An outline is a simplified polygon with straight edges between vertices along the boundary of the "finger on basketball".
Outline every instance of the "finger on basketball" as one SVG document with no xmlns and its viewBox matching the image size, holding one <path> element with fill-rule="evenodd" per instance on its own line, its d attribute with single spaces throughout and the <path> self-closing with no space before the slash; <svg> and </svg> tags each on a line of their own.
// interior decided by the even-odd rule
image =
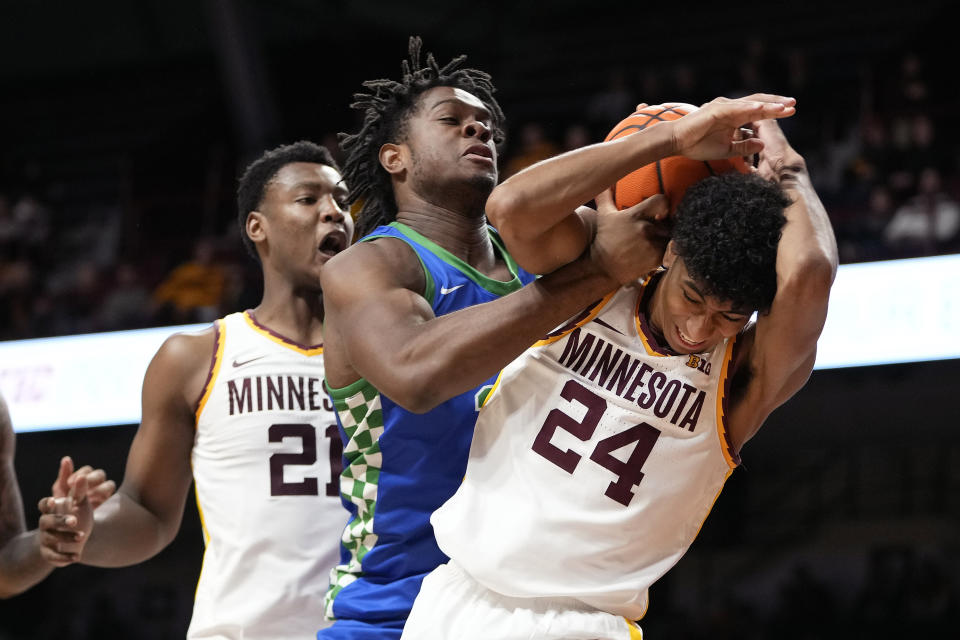
<svg viewBox="0 0 960 640">
<path fill-rule="evenodd" d="M 669 215 L 670 208 L 668 198 L 663 194 L 656 194 L 645 199 L 634 207 L 634 214 L 636 217 L 650 221 L 663 220 Z"/>
<path fill-rule="evenodd" d="M 796 103 L 796 98 L 774 94 L 758 92 L 753 94 L 748 95 L 741 98 L 744 100 L 760 102 L 774 102 L 783 104 L 786 106 L 794 106 Z"/>
<path fill-rule="evenodd" d="M 606 189 L 594 198 L 598 213 L 607 213 L 616 212 L 617 208 L 613 198 L 612 189 Z"/>
<path fill-rule="evenodd" d="M 764 147 L 764 144 L 762 140 L 753 138 L 742 140 L 736 140 L 731 143 L 731 156 L 743 156 L 741 157 L 751 156 L 762 151 Z"/>
</svg>

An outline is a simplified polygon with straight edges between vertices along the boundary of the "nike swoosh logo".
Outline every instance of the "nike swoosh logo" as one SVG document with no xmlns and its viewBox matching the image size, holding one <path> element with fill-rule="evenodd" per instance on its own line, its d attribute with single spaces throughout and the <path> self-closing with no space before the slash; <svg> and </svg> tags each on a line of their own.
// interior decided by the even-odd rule
<svg viewBox="0 0 960 640">
<path fill-rule="evenodd" d="M 243 366 L 260 359 L 261 359 L 267 356 L 262 355 L 244 361 L 240 361 L 234 360 L 232 364 L 234 368 Z"/>
<path fill-rule="evenodd" d="M 454 287 L 448 288 L 441 286 L 440 292 L 442 296 L 450 293 L 466 285 L 462 284 Z"/>
</svg>

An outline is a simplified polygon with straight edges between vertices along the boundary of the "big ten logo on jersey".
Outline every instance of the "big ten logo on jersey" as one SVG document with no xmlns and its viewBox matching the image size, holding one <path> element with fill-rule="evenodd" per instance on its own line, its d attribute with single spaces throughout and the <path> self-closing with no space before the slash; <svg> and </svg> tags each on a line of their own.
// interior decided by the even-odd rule
<svg viewBox="0 0 960 640">
<path fill-rule="evenodd" d="M 642 468 L 662 432 L 644 421 L 618 433 L 600 440 L 589 457 L 591 461 L 612 472 L 617 478 L 606 487 L 604 495 L 625 506 L 629 506 L 634 496 L 633 487 L 638 486 L 644 477 Z M 565 430 L 581 441 L 586 442 L 592 438 L 607 408 L 607 401 L 575 380 L 568 380 L 559 396 L 570 403 L 582 405 L 585 410 L 581 419 L 577 420 L 558 408 L 551 410 L 547 416 L 532 445 L 532 450 L 568 473 L 572 475 L 584 456 L 571 449 L 563 450 L 551 441 L 558 429 Z M 612 454 L 632 444 L 629 455 L 625 461 Z"/>
<path fill-rule="evenodd" d="M 269 467 L 271 496 L 319 496 L 319 483 L 321 479 L 325 482 L 324 495 L 331 497 L 340 496 L 340 474 L 342 470 L 342 443 L 337 425 L 332 423 L 324 428 L 323 433 L 328 444 L 326 453 L 330 464 L 317 464 L 319 449 L 318 445 L 317 430 L 313 425 L 305 423 L 273 424 L 268 429 L 268 442 L 280 445 L 270 448 L 277 451 L 269 457 Z M 322 472 L 323 478 L 318 478 L 310 473 Z"/>
<path fill-rule="evenodd" d="M 711 373 L 711 362 L 699 355 L 694 354 L 690 354 L 686 363 L 687 366 L 698 370 L 708 375 Z"/>
</svg>

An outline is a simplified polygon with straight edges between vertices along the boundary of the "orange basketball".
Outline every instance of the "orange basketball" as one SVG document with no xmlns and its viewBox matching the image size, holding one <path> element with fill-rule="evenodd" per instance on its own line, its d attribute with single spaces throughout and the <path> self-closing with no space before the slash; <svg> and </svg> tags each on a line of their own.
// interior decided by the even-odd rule
<svg viewBox="0 0 960 640">
<path fill-rule="evenodd" d="M 614 200 L 619 210 L 630 207 L 651 196 L 661 193 L 667 196 L 671 211 L 675 211 L 687 188 L 696 182 L 709 176 L 734 171 L 745 173 L 750 169 L 741 157 L 712 161 L 699 161 L 680 156 L 670 156 L 636 170 L 620 179 L 614 186 Z M 661 105 L 651 105 L 637 111 L 618 123 L 606 137 L 607 141 L 624 137 L 662 122 L 676 120 L 699 107 L 683 103 L 666 103 Z"/>
</svg>

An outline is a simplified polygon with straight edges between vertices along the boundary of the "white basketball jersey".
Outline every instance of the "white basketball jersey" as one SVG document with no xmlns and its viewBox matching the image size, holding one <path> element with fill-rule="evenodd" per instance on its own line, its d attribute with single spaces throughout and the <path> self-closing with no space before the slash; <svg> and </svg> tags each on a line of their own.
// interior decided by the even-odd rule
<svg viewBox="0 0 960 640">
<path fill-rule="evenodd" d="M 323 601 L 331 569 L 338 561 L 340 536 L 348 516 L 339 499 L 340 439 L 332 406 L 323 389 L 322 346 L 308 347 L 297 345 L 261 326 L 248 312 L 231 314 L 217 322 L 217 349 L 211 372 L 197 411 L 197 432 L 191 458 L 206 548 L 188 638 L 272 639 L 311 638 L 324 626 Z"/>
<path fill-rule="evenodd" d="M 505 369 L 479 415 L 463 485 L 431 518 L 440 548 L 484 586 L 510 597 L 573 597 L 589 605 L 631 619 L 640 619 L 646 611 L 648 587 L 676 563 L 692 542 L 737 461 L 731 456 L 723 424 L 725 388 L 733 341 L 721 343 L 711 352 L 690 356 L 668 355 L 655 341 L 642 314 L 643 288 L 625 286 L 533 346 Z"/>
</svg>

